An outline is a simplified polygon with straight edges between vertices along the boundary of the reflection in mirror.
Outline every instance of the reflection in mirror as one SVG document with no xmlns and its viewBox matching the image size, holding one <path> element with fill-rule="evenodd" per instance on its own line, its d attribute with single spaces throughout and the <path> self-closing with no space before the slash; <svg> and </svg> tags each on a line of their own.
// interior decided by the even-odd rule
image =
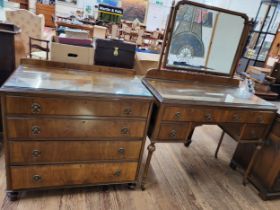
<svg viewBox="0 0 280 210">
<path fill-rule="evenodd" d="M 234 60 L 244 28 L 245 20 L 242 16 L 235 15 L 213 10 L 187 4 L 181 4 L 177 12 L 171 38 L 171 43 L 167 55 L 166 68 L 188 69 L 202 71 L 208 71 L 221 74 L 229 75 L 231 72 Z"/>
</svg>

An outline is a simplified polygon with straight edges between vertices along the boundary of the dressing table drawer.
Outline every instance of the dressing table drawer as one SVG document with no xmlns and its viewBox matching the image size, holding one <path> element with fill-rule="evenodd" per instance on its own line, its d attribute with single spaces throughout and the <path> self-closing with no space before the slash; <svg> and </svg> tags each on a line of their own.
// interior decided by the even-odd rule
<svg viewBox="0 0 280 210">
<path fill-rule="evenodd" d="M 190 124 L 188 123 L 181 124 L 171 123 L 165 123 L 160 125 L 158 136 L 158 139 L 163 140 L 170 140 L 170 141 L 174 140 L 178 140 L 183 141 L 185 140 L 190 129 L 189 130 Z"/>
<path fill-rule="evenodd" d="M 63 115 L 86 116 L 114 116 L 137 117 L 147 117 L 149 109 L 149 102 L 142 102 L 132 101 L 126 102 L 123 100 L 94 100 L 76 99 L 62 98 L 64 99 L 55 98 L 31 97 L 9 96 L 6 99 L 6 106 L 8 114 L 16 114 L 49 115 Z"/>
<path fill-rule="evenodd" d="M 276 117 L 275 113 L 271 112 L 259 111 L 252 111 L 247 113 L 247 122 L 250 123 L 267 124 L 271 124 L 275 118 Z"/>
<path fill-rule="evenodd" d="M 10 165 L 26 164 L 25 165 L 40 163 L 40 164 L 57 163 L 77 162 L 82 161 L 93 161 L 116 160 L 132 160 L 137 161 L 139 157 L 142 145 L 142 141 L 9 141 L 10 157 Z"/>
<path fill-rule="evenodd" d="M 162 118 L 163 121 L 187 121 L 206 122 L 215 122 L 219 121 L 221 115 L 221 110 L 214 109 L 210 108 L 194 108 L 190 106 L 191 107 L 177 107 L 173 106 L 171 107 L 165 107 Z"/>
<path fill-rule="evenodd" d="M 267 127 L 262 125 L 256 124 L 249 124 L 251 125 L 247 125 L 242 136 L 241 135 L 241 140 L 257 140 L 263 138 L 266 130 L 267 128 Z"/>
<path fill-rule="evenodd" d="M 41 138 L 91 138 L 119 138 L 123 137 L 132 138 L 143 138 L 145 129 L 146 121 L 144 120 L 133 120 L 111 119 L 102 120 L 96 119 L 81 119 L 47 118 L 7 118 L 7 128 L 8 138 L 18 138 L 23 139 L 27 138 L 39 140 Z"/>
<path fill-rule="evenodd" d="M 96 163 L 74 164 L 64 164 L 44 166 L 13 166 L 10 168 L 11 178 L 11 189 L 21 189 L 47 187 L 53 187 L 79 185 L 90 185 L 107 183 L 130 182 L 135 180 L 136 176 L 138 163 L 136 162 L 125 162 L 121 163 Z"/>
</svg>

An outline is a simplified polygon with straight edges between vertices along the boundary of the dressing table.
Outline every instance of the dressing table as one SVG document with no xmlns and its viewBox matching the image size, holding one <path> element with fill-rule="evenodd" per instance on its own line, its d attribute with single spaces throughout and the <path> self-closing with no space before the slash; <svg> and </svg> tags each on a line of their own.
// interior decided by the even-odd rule
<svg viewBox="0 0 280 210">
<path fill-rule="evenodd" d="M 148 147 L 148 153 L 141 185 L 144 191 L 145 184 L 152 156 L 156 149 L 156 143 L 184 143 L 186 147 L 190 145 L 193 132 L 196 127 L 204 124 L 217 125 L 223 129 L 227 128 L 235 133 L 234 139 L 240 144 L 247 144 L 254 145 L 254 151 L 246 168 L 243 179 L 243 183 L 247 182 L 248 177 L 254 164 L 256 155 L 262 147 L 276 114 L 276 107 L 272 104 L 261 99 L 249 92 L 246 86 L 233 76 L 246 39 L 250 25 L 247 16 L 243 14 L 187 1 L 182 1 L 172 8 L 167 27 L 159 67 L 148 72 L 143 80 L 143 84 L 149 89 L 156 99 L 152 112 L 151 121 L 148 133 L 151 142 Z"/>
<path fill-rule="evenodd" d="M 16 199 L 20 191 L 46 189 L 127 183 L 131 189 L 139 182 L 139 169 L 142 157 L 151 110 L 153 97 L 131 70 L 112 70 L 105 68 L 105 73 L 101 68 L 94 66 L 60 63 L 59 62 L 24 59 L 19 67 L 5 83 L 1 88 L 2 115 L 4 127 L 4 141 L 7 185 L 7 194 L 12 201 Z"/>
</svg>

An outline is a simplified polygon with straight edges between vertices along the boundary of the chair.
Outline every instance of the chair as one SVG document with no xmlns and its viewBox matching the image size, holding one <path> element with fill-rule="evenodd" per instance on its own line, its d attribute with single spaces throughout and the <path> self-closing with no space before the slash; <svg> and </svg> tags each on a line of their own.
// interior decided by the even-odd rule
<svg viewBox="0 0 280 210">
<path fill-rule="evenodd" d="M 28 56 L 30 52 L 30 48 L 29 50 L 30 44 L 30 37 L 40 40 L 47 40 L 47 34 L 44 33 L 44 30 L 45 20 L 43 15 L 36 15 L 31 12 L 27 10 L 21 9 L 17 9 L 19 10 L 7 10 L 6 13 L 6 17 L 7 21 L 11 23 L 16 25 L 21 28 L 21 38 L 24 48 L 26 56 Z M 41 41 L 38 42 L 41 43 Z"/>
<path fill-rule="evenodd" d="M 50 53 L 49 42 L 51 41 L 47 40 L 43 40 L 30 37 L 29 38 L 29 57 L 32 58 L 42 59 L 49 60 L 49 51 Z M 38 42 L 42 42 L 45 43 L 46 47 L 42 46 L 42 44 L 38 44 Z M 39 50 L 41 51 L 33 51 L 33 49 Z M 46 56 L 42 55 L 42 53 L 46 53 Z M 35 44 L 34 42 L 35 40 Z"/>
</svg>

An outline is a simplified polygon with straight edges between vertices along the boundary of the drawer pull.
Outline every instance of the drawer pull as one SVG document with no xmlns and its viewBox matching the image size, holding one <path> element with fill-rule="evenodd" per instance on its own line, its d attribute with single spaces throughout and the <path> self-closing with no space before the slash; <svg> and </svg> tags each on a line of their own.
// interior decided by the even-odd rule
<svg viewBox="0 0 280 210">
<path fill-rule="evenodd" d="M 37 114 L 35 113 L 40 113 L 41 112 L 41 108 L 40 104 L 36 103 L 32 103 L 32 113 Z"/>
<path fill-rule="evenodd" d="M 180 112 L 176 112 L 174 116 L 176 120 L 182 119 L 181 118 L 181 113 Z"/>
<path fill-rule="evenodd" d="M 33 178 L 32 176 L 33 181 L 38 182 L 42 180 L 42 177 L 39 175 L 33 175 Z"/>
<path fill-rule="evenodd" d="M 261 115 L 257 117 L 257 122 L 260 123 L 264 123 L 263 115 L 262 117 Z"/>
<path fill-rule="evenodd" d="M 122 128 L 121 131 L 120 131 L 122 135 L 128 135 L 129 133 L 129 129 L 127 128 Z"/>
<path fill-rule="evenodd" d="M 41 130 L 39 126 L 32 126 L 32 133 L 33 135 L 37 135 L 40 134 Z"/>
<path fill-rule="evenodd" d="M 41 151 L 37 150 L 33 150 L 32 152 L 32 156 L 36 158 L 40 156 L 41 155 Z"/>
<path fill-rule="evenodd" d="M 176 135 L 176 130 L 171 130 L 171 133 L 170 131 L 169 135 L 171 138 L 176 138 L 177 134 Z"/>
<path fill-rule="evenodd" d="M 130 108 L 125 108 L 123 112 L 125 115 L 131 115 L 132 113 L 132 109 Z"/>
<path fill-rule="evenodd" d="M 233 120 L 236 122 L 239 122 L 240 120 L 240 116 L 239 115 L 235 113 L 233 116 Z"/>
<path fill-rule="evenodd" d="M 204 116 L 206 121 L 212 121 L 212 114 L 210 113 L 205 113 L 205 115 Z"/>
<path fill-rule="evenodd" d="M 118 152 L 120 155 L 124 155 L 125 153 L 125 148 L 120 148 L 119 147 Z"/>
<path fill-rule="evenodd" d="M 116 170 L 114 174 L 114 176 L 119 177 L 121 176 L 121 170 Z"/>
</svg>

